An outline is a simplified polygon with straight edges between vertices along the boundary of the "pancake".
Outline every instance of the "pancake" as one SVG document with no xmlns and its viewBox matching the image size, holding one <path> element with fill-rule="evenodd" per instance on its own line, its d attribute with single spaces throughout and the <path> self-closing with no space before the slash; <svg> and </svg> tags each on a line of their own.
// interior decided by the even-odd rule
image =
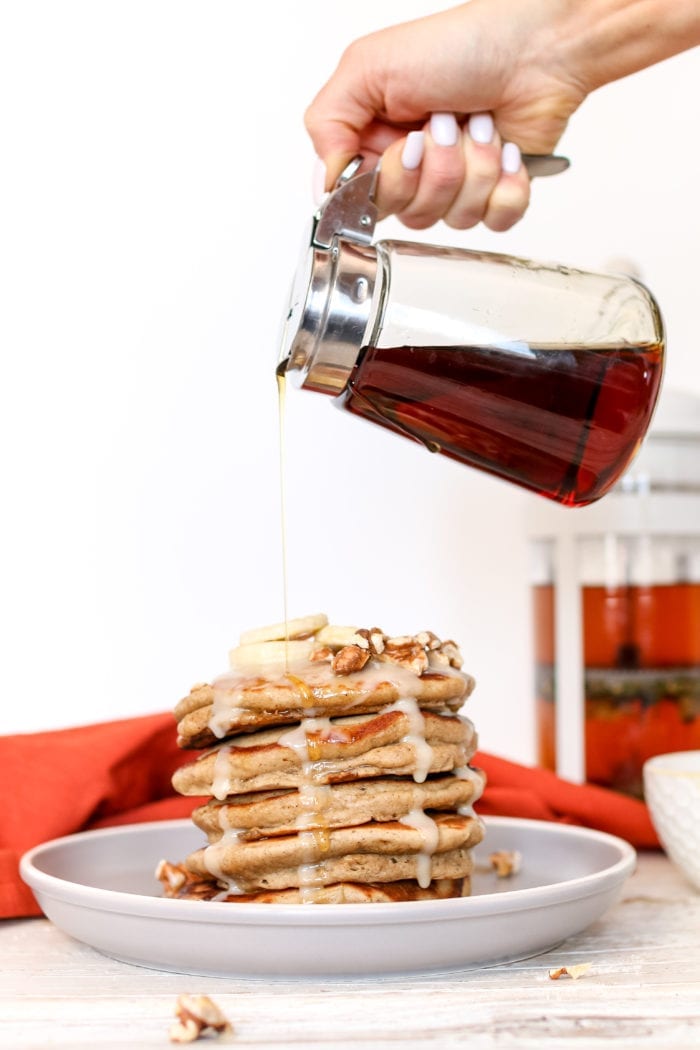
<svg viewBox="0 0 700 1050">
<path fill-rule="evenodd" d="M 415 701 L 403 701 L 376 714 L 329 720 L 309 720 L 292 730 L 281 727 L 233 738 L 178 769 L 173 776 L 173 785 L 180 794 L 195 796 L 210 794 L 219 799 L 236 794 L 284 788 L 297 788 L 302 781 L 314 784 L 349 782 L 389 774 L 424 780 L 428 774 L 444 772 L 465 766 L 478 745 L 473 724 L 465 717 L 440 715 L 419 710 Z"/>
<path fill-rule="evenodd" d="M 420 784 L 405 779 L 387 778 L 322 786 L 311 792 L 307 790 L 270 791 L 238 795 L 224 802 L 211 801 L 193 811 L 192 820 L 206 835 L 210 843 L 220 840 L 227 830 L 237 830 L 239 841 L 253 841 L 265 837 L 295 834 L 299 829 L 310 830 L 355 826 L 371 822 L 393 822 L 418 809 L 432 812 L 469 806 L 480 796 L 485 780 L 480 771 L 470 770 L 469 775 L 462 778 L 453 775 L 433 777 Z"/>
<path fill-rule="evenodd" d="M 391 881 L 404 878 L 417 878 L 426 886 L 433 878 L 454 877 L 471 873 L 469 849 L 483 839 L 483 824 L 477 817 L 455 813 L 437 813 L 433 820 L 418 810 L 405 818 L 406 822 L 369 823 L 362 826 L 301 832 L 288 836 L 262 839 L 252 842 L 241 842 L 234 834 L 189 855 L 183 863 L 195 876 L 229 881 L 243 892 L 345 881 Z M 428 866 L 430 877 L 418 877 Z"/>
<path fill-rule="evenodd" d="M 181 865 L 173 865 L 164 860 L 160 865 L 156 874 L 162 884 L 164 896 L 184 900 L 223 901 L 227 903 L 288 904 L 312 903 L 320 904 L 375 903 L 444 899 L 467 896 L 471 893 L 471 877 L 435 879 L 425 888 L 419 886 L 415 880 L 399 880 L 383 883 L 342 882 L 314 888 L 310 898 L 307 890 L 292 888 L 281 890 L 266 890 L 243 894 L 227 893 L 214 879 L 202 879 L 191 874 Z"/>
<path fill-rule="evenodd" d="M 204 748 L 227 736 L 271 726 L 295 723 L 305 718 L 333 717 L 378 711 L 399 699 L 413 698 L 426 710 L 448 713 L 458 711 L 473 689 L 475 680 L 458 670 L 430 670 L 419 675 L 398 665 L 389 663 L 372 664 L 351 675 L 336 676 L 326 662 L 315 662 L 296 668 L 294 674 L 283 674 L 271 679 L 233 673 L 222 676 L 212 683 L 193 687 L 189 695 L 177 704 L 174 712 L 178 725 L 178 745 L 183 748 Z"/>
<path fill-rule="evenodd" d="M 414 880 L 421 886 L 421 873 L 424 869 L 425 855 L 421 853 L 408 853 L 397 855 L 360 853 L 345 855 L 320 861 L 311 866 L 292 866 L 259 873 L 258 875 L 248 874 L 236 879 L 223 875 L 217 880 L 231 892 L 255 893 L 261 890 L 275 890 L 293 888 L 309 891 L 307 899 L 313 901 L 315 888 L 339 882 L 388 883 L 403 880 Z M 469 847 L 444 852 L 429 858 L 429 879 L 424 883 L 427 887 L 434 879 L 461 878 L 472 873 L 473 863 Z M 191 857 L 185 863 L 189 866 Z M 194 874 L 207 874 L 199 871 Z"/>
</svg>

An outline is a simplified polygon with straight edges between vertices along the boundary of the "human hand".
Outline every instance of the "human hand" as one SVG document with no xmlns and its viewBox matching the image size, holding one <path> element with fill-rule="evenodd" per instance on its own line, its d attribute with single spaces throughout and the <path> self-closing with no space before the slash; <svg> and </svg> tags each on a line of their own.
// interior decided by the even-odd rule
<svg viewBox="0 0 700 1050">
<path fill-rule="evenodd" d="M 529 201 L 530 181 L 520 161 L 520 149 L 533 153 L 551 153 L 570 116 L 588 93 L 582 78 L 566 65 L 567 18 L 572 5 L 566 0 L 475 0 L 445 12 L 383 30 L 358 40 L 347 49 L 337 69 L 306 112 L 306 125 L 320 159 L 326 164 L 326 188 L 330 188 L 351 157 L 362 154 L 368 167 L 381 163 L 376 200 L 380 216 L 395 214 L 410 228 L 426 228 L 441 219 L 455 228 L 469 228 L 482 221 L 493 230 L 507 230 L 524 214 Z"/>
</svg>

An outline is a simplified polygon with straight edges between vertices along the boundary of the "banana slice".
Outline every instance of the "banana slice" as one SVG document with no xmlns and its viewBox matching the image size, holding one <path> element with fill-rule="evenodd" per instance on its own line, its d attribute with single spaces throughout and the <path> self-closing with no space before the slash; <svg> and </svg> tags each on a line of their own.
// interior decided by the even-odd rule
<svg viewBox="0 0 700 1050">
<path fill-rule="evenodd" d="M 232 670 L 248 673 L 260 673 L 267 674 L 284 671 L 308 661 L 314 649 L 319 647 L 314 639 L 283 641 L 276 640 L 242 645 L 229 651 L 229 664 Z"/>
<path fill-rule="evenodd" d="M 351 626 L 327 625 L 321 628 L 316 635 L 316 643 L 320 645 L 325 645 L 331 648 L 343 648 L 344 646 L 357 643 L 357 638 L 356 633 L 359 628 Z"/>
<path fill-rule="evenodd" d="M 246 646 L 261 643 L 280 641 L 291 639 L 304 638 L 313 634 L 328 624 L 328 618 L 323 613 L 290 620 L 287 623 L 283 622 L 248 630 L 241 633 L 240 638 L 240 646 Z"/>
</svg>

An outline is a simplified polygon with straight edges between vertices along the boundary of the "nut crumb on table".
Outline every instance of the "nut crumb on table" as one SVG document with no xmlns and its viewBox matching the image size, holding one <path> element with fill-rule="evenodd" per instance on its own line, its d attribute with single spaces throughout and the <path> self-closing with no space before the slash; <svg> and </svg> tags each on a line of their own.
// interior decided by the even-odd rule
<svg viewBox="0 0 700 1050">
<path fill-rule="evenodd" d="M 557 980 L 563 976 L 568 976 L 575 980 L 585 975 L 592 968 L 592 962 L 566 966 L 548 970 L 550 980 Z"/>
<path fill-rule="evenodd" d="M 177 1020 L 171 1027 L 169 1033 L 170 1041 L 176 1043 L 187 1043 L 195 1041 L 208 1030 L 220 1034 L 231 1032 L 232 1027 L 217 1005 L 208 996 L 183 994 L 178 997 L 175 1009 Z"/>
</svg>

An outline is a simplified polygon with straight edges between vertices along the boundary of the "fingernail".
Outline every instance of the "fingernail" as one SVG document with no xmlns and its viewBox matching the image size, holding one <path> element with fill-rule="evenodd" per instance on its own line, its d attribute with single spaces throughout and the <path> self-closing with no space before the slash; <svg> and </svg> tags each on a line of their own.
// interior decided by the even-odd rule
<svg viewBox="0 0 700 1050">
<path fill-rule="evenodd" d="M 473 114 L 469 119 L 468 125 L 469 133 L 473 141 L 482 144 L 488 144 L 492 142 L 494 134 L 494 124 L 492 116 L 488 113 L 480 113 L 478 114 Z"/>
<path fill-rule="evenodd" d="M 401 163 L 405 170 L 415 170 L 420 166 L 424 151 L 424 131 L 413 131 L 408 133 L 401 155 Z"/>
<path fill-rule="evenodd" d="M 431 116 L 430 123 L 430 129 L 433 140 L 437 145 L 449 147 L 456 145 L 458 138 L 459 131 L 457 121 L 453 114 L 449 113 L 435 113 Z"/>
<path fill-rule="evenodd" d="M 501 165 L 503 173 L 511 174 L 515 174 L 520 170 L 521 164 L 521 153 L 519 147 L 514 143 L 508 142 L 503 144 L 502 151 Z"/>
<path fill-rule="evenodd" d="M 316 158 L 312 174 L 312 193 L 314 204 L 319 206 L 326 194 L 325 190 L 326 170 L 326 165 L 320 158 Z"/>
</svg>

